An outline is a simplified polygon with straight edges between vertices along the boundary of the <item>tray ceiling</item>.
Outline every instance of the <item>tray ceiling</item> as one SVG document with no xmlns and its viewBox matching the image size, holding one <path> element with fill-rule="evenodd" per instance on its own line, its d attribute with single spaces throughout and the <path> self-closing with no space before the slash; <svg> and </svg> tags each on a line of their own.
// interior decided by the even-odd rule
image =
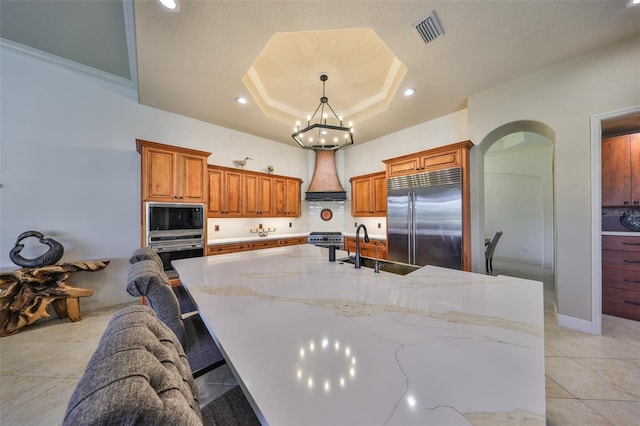
<svg viewBox="0 0 640 426">
<path fill-rule="evenodd" d="M 407 70 L 396 92 L 381 111 L 355 122 L 357 144 L 466 108 L 467 97 L 496 85 L 588 51 L 640 33 L 640 7 L 625 8 L 626 0 L 560 1 L 211 1 L 182 0 L 179 14 L 168 12 L 155 0 L 91 0 L 74 1 L 1 0 L 0 5 L 0 34 L 3 39 L 92 67 L 138 84 L 139 103 L 288 144 L 296 144 L 291 138 L 292 125 L 265 115 L 242 80 L 276 34 L 331 30 L 370 29 Z M 270 59 L 269 81 L 264 82 L 275 99 L 297 99 L 296 110 L 307 104 L 310 112 L 317 106 L 321 90 L 317 79 L 318 73 L 332 71 L 326 88 L 330 104 L 348 89 L 340 89 L 341 83 L 354 86 L 369 84 L 374 65 L 366 66 L 367 51 L 356 52 L 362 62 L 356 67 L 346 59 L 335 60 L 331 52 L 344 52 L 339 39 L 326 41 L 335 45 L 321 48 L 300 46 L 307 54 Z M 445 34 L 426 45 L 412 25 L 434 10 Z M 413 97 L 404 97 L 401 92 L 410 86 L 418 90 Z M 245 105 L 235 104 L 234 98 L 245 95 L 250 101 Z M 372 65 L 379 59 L 375 55 L 370 58 Z"/>
</svg>

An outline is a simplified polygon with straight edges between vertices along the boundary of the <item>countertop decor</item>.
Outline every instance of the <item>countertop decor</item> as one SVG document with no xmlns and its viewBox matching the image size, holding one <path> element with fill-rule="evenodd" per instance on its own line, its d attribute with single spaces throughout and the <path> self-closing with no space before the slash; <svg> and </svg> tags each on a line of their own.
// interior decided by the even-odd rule
<svg viewBox="0 0 640 426">
<path fill-rule="evenodd" d="M 545 424 L 545 388 L 543 283 L 504 276 L 490 276 L 431 266 L 427 266 L 403 276 L 364 267 L 359 269 L 338 260 L 347 253 L 338 250 L 336 262 L 329 262 L 329 249 L 308 245 L 292 246 L 173 261 L 183 284 L 191 294 L 209 330 L 214 334 L 230 368 L 260 419 L 265 424 L 402 425 L 471 424 Z"/>
</svg>

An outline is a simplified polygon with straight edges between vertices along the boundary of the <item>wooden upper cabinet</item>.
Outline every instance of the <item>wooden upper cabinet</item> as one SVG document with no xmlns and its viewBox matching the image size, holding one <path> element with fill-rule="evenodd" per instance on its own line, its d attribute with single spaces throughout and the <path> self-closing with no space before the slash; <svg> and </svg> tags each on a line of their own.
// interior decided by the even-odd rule
<svg viewBox="0 0 640 426">
<path fill-rule="evenodd" d="M 296 217 L 301 215 L 301 204 L 300 197 L 301 191 L 301 181 L 298 179 L 285 178 L 281 177 L 277 177 L 273 179 L 273 197 L 274 201 L 273 208 L 273 216 L 279 216 Z"/>
<path fill-rule="evenodd" d="M 136 140 L 137 148 L 141 155 L 142 201 L 179 202 L 197 202 L 204 203 L 207 199 L 207 186 L 206 182 L 207 160 L 211 153 L 167 145 L 141 140 Z"/>
<path fill-rule="evenodd" d="M 387 181 L 385 172 L 381 172 L 366 175 L 351 177 L 352 215 L 355 217 L 378 216 L 386 216 L 387 206 Z"/>
<path fill-rule="evenodd" d="M 220 166 L 208 165 L 209 182 L 208 217 L 255 217 L 300 216 L 301 212 L 300 201 L 300 179 L 255 172 L 249 172 Z"/>
<path fill-rule="evenodd" d="M 474 145 L 469 141 L 462 142 L 442 147 L 398 157 L 384 161 L 387 166 L 387 177 L 393 177 L 407 175 L 424 172 L 463 166 L 467 150 Z"/>
<path fill-rule="evenodd" d="M 602 206 L 640 206 L 640 133 L 602 139 Z"/>
<path fill-rule="evenodd" d="M 270 216 L 273 210 L 272 205 L 272 195 L 271 197 L 273 183 L 272 178 L 268 176 L 250 173 L 243 173 L 242 178 L 242 208 L 243 216 Z"/>
<path fill-rule="evenodd" d="M 208 166 L 208 189 L 209 193 L 208 204 L 208 217 L 240 217 L 242 214 L 241 198 L 242 182 L 242 174 L 236 170 L 214 166 Z"/>
</svg>

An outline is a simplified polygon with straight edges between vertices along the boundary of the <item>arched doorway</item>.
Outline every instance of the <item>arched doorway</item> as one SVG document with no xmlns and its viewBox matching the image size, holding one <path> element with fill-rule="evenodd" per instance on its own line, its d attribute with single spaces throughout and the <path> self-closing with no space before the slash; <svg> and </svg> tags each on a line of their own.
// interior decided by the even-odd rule
<svg viewBox="0 0 640 426">
<path fill-rule="evenodd" d="M 503 125 L 489 133 L 479 145 L 482 185 L 480 205 L 482 212 L 480 236 L 489 239 L 498 231 L 504 232 L 495 251 L 493 265 L 494 273 L 541 280 L 545 283 L 545 290 L 555 290 L 555 263 L 553 166 L 555 133 L 543 123 L 532 121 L 518 121 Z"/>
</svg>

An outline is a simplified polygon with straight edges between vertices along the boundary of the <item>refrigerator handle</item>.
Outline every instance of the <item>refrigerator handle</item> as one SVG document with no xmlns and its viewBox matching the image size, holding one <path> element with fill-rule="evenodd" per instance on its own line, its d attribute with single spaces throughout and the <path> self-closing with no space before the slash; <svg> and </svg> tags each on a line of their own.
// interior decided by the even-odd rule
<svg viewBox="0 0 640 426">
<path fill-rule="evenodd" d="M 415 264 L 416 260 L 416 232 L 417 228 L 416 223 L 416 195 L 413 191 L 409 194 L 410 198 L 410 226 L 411 228 L 409 233 L 410 237 L 409 248 L 410 251 L 409 256 L 409 264 Z"/>
</svg>

